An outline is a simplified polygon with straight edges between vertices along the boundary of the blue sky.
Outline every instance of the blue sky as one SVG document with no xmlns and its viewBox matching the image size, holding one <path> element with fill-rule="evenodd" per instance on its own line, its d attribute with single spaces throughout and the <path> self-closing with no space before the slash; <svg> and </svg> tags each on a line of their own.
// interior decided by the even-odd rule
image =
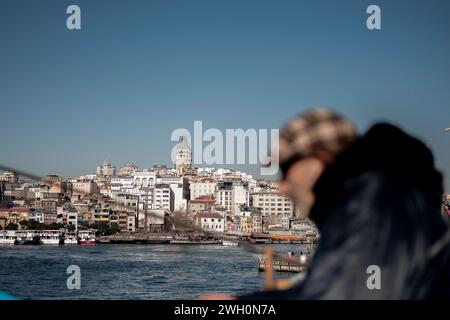
<svg viewBox="0 0 450 320">
<path fill-rule="evenodd" d="M 159 163 L 170 165 L 171 133 L 176 128 L 193 129 L 193 120 L 202 120 L 205 128 L 278 128 L 293 115 L 315 106 L 329 106 L 351 118 L 362 132 L 377 120 L 388 120 L 427 141 L 435 152 L 438 167 L 449 176 L 450 172 L 450 135 L 441 134 L 442 129 L 450 126 L 450 1 L 344 1 L 193 0 L 175 1 L 35 1 L 1 0 L 0 5 L 0 109 L 1 163 L 41 174 L 56 173 L 68 176 L 91 172 L 106 158 L 118 167 L 132 161 L 144 168 Z M 82 30 L 70 31 L 66 28 L 66 7 L 71 4 L 80 5 L 82 14 Z M 371 4 L 380 5 L 382 15 L 382 30 L 371 31 L 366 28 L 366 8 Z M 257 165 L 244 168 L 255 175 L 259 172 Z M 447 177 L 446 186 L 450 191 L 450 181 Z"/>
</svg>

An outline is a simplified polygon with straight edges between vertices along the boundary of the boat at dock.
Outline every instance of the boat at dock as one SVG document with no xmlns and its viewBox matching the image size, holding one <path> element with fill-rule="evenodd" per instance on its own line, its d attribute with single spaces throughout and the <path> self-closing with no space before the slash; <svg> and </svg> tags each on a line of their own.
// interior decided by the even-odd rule
<svg viewBox="0 0 450 320">
<path fill-rule="evenodd" d="M 237 236 L 229 235 L 225 235 L 225 236 L 222 241 L 222 245 L 225 246 L 239 246 L 239 237 Z"/>
<path fill-rule="evenodd" d="M 63 240 L 62 233 L 58 230 L 42 230 L 44 231 L 40 231 L 38 237 L 39 235 L 40 242 L 44 245 L 56 245 L 63 244 Z"/>
<path fill-rule="evenodd" d="M 78 232 L 79 244 L 84 245 L 94 245 L 96 244 L 95 231 L 93 230 L 82 230 Z"/>
<path fill-rule="evenodd" d="M 239 241 L 237 240 L 228 240 L 224 239 L 222 242 L 222 245 L 225 246 L 239 246 Z"/>
<path fill-rule="evenodd" d="M 21 245 L 37 245 L 41 244 L 40 239 L 40 235 L 39 237 L 38 231 L 28 230 L 17 230 L 16 233 L 16 238 L 14 244 Z"/>
<path fill-rule="evenodd" d="M 253 233 L 249 239 L 250 243 L 255 244 L 267 244 L 272 243 L 272 240 L 270 235 L 262 233 Z"/>
<path fill-rule="evenodd" d="M 0 244 L 8 244 L 13 245 L 15 242 L 17 237 L 16 234 L 15 230 L 1 230 L 0 233 Z"/>
<path fill-rule="evenodd" d="M 195 245 L 208 245 L 219 244 L 222 242 L 219 240 L 172 240 L 168 243 L 173 244 L 178 244 Z"/>
<path fill-rule="evenodd" d="M 67 245 L 78 244 L 78 238 L 76 233 L 74 232 L 67 232 L 64 236 L 64 244 Z"/>
</svg>

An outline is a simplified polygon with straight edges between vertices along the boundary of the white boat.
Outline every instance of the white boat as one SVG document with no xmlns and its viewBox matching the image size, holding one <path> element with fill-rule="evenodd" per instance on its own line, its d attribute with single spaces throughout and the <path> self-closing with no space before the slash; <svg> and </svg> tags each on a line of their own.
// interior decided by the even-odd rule
<svg viewBox="0 0 450 320">
<path fill-rule="evenodd" d="M 239 241 L 237 240 L 223 240 L 222 243 L 223 246 L 239 246 Z"/>
<path fill-rule="evenodd" d="M 17 238 L 15 230 L 4 230 L 0 231 L 0 244 L 14 244 Z"/>
<path fill-rule="evenodd" d="M 95 231 L 93 230 L 83 230 L 78 232 L 79 242 L 82 245 L 95 245 L 96 243 L 95 235 Z"/>
<path fill-rule="evenodd" d="M 42 244 L 47 245 L 58 245 L 62 243 L 62 239 L 61 236 L 60 231 L 56 230 L 45 230 L 41 232 L 40 236 L 40 240 Z"/>
<path fill-rule="evenodd" d="M 71 244 L 78 244 L 78 238 L 75 232 L 69 232 L 65 234 L 64 240 L 64 244 L 68 245 Z"/>
<path fill-rule="evenodd" d="M 18 245 L 38 245 L 40 244 L 40 240 L 39 231 L 31 230 L 17 230 L 16 233 L 16 239 L 14 243 Z"/>
</svg>

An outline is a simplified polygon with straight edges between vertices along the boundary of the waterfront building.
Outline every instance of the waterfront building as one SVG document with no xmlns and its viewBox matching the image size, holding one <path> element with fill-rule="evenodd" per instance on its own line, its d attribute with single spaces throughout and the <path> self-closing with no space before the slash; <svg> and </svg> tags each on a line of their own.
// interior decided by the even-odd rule
<svg viewBox="0 0 450 320">
<path fill-rule="evenodd" d="M 135 215 L 127 211 L 119 211 L 118 214 L 119 216 L 118 225 L 121 232 L 134 232 L 135 230 L 135 223 L 136 219 Z"/>
<path fill-rule="evenodd" d="M 253 232 L 253 220 L 251 215 L 245 215 L 241 217 L 240 218 L 240 228 L 242 233 L 244 233 L 249 234 Z"/>
<path fill-rule="evenodd" d="M 281 218 L 281 222 L 282 228 L 286 230 L 290 229 L 290 225 L 291 217 L 287 214 L 283 214 Z"/>
<path fill-rule="evenodd" d="M 226 223 L 225 228 L 226 232 L 231 233 L 241 233 L 241 225 L 240 220 L 241 222 L 241 217 L 237 216 L 226 216 Z"/>
<path fill-rule="evenodd" d="M 139 228 L 152 232 L 159 232 L 164 231 L 165 220 L 165 216 L 171 213 L 166 209 L 152 209 L 145 212 L 139 212 Z"/>
<path fill-rule="evenodd" d="M 56 215 L 57 213 L 56 223 L 61 224 L 66 224 L 66 216 L 65 211 L 63 207 L 56 207 Z M 49 210 L 52 211 L 54 210 Z"/>
<path fill-rule="evenodd" d="M 130 232 L 135 232 L 136 228 L 136 217 L 132 214 L 128 213 L 127 220 L 127 231 Z"/>
<path fill-rule="evenodd" d="M 55 212 L 44 212 L 44 224 L 50 224 L 57 223 L 57 213 Z"/>
<path fill-rule="evenodd" d="M 263 229 L 263 225 L 262 216 L 260 213 L 252 213 L 251 216 L 252 223 L 252 227 L 251 232 L 256 233 L 262 233 Z"/>
<path fill-rule="evenodd" d="M 0 229 L 4 230 L 6 226 L 8 223 L 8 211 L 4 209 L 0 209 Z"/>
<path fill-rule="evenodd" d="M 29 208 L 19 207 L 13 207 L 8 210 L 8 219 L 7 224 L 12 223 L 19 224 L 20 221 L 24 220 L 28 221 L 29 219 Z"/>
<path fill-rule="evenodd" d="M 220 214 L 216 213 L 207 212 L 205 213 L 197 213 L 194 218 L 194 223 L 198 226 L 203 230 L 207 232 L 219 232 L 223 233 L 225 228 L 225 220 Z"/>
<path fill-rule="evenodd" d="M 66 224 L 69 225 L 74 225 L 77 230 L 78 222 L 78 214 L 77 210 L 73 208 L 69 208 L 66 212 Z"/>
<path fill-rule="evenodd" d="M 94 208 L 92 211 L 92 221 L 97 222 L 104 222 L 109 223 L 110 221 L 110 215 L 112 211 L 113 210 L 107 207 L 102 207 L 104 208 Z"/>
</svg>

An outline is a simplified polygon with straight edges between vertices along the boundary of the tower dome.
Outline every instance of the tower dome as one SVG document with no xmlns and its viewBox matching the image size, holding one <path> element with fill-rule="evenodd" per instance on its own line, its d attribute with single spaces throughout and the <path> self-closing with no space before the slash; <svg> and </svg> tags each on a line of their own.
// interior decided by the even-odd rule
<svg viewBox="0 0 450 320">
<path fill-rule="evenodd" d="M 192 160 L 192 154 L 190 146 L 188 140 L 186 136 L 182 136 L 180 139 L 180 142 L 177 147 L 176 156 L 176 169 L 182 172 L 186 170 L 191 168 Z"/>
</svg>

